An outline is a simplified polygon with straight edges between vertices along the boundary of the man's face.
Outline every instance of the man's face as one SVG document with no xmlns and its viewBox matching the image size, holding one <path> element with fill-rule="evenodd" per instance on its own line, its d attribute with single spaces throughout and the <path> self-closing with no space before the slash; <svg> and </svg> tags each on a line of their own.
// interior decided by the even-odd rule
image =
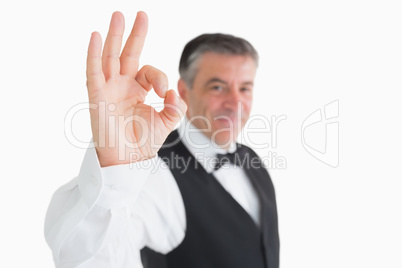
<svg viewBox="0 0 402 268">
<path fill-rule="evenodd" d="M 255 61 L 249 56 L 230 55 L 207 52 L 202 55 L 197 64 L 197 71 L 192 88 L 190 89 L 185 86 L 183 81 L 179 82 L 179 89 L 181 96 L 186 102 L 188 106 L 187 115 L 188 119 L 208 137 L 217 144 L 223 147 L 228 147 L 231 142 L 234 142 L 248 119 L 252 105 L 253 89 L 256 67 Z"/>
</svg>

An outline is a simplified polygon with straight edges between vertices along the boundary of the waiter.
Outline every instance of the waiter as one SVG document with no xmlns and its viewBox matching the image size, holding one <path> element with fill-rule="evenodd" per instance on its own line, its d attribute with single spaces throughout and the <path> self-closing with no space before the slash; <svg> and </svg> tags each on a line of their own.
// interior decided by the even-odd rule
<svg viewBox="0 0 402 268">
<path fill-rule="evenodd" d="M 145 268 L 267 268 L 279 268 L 279 242 L 275 193 L 270 177 L 258 156 L 249 148 L 235 142 L 249 117 L 259 56 L 251 44 L 242 38 L 221 34 L 204 34 L 190 41 L 184 48 L 180 62 L 179 98 L 168 86 L 166 74 L 151 66 L 139 67 L 139 58 L 144 44 L 148 23 L 146 14 L 139 11 L 130 35 L 121 53 L 124 19 L 121 13 L 115 12 L 112 17 L 108 34 L 103 49 L 100 35 L 96 32 L 92 34 L 88 50 L 87 67 L 87 84 L 89 97 L 93 142 L 87 151 L 79 175 L 56 191 L 49 206 L 45 224 L 45 234 L 57 267 L 136 267 L 141 260 Z M 151 88 L 164 100 L 164 109 L 158 112 L 143 102 Z M 173 130 L 182 117 L 182 123 L 178 129 Z"/>
</svg>

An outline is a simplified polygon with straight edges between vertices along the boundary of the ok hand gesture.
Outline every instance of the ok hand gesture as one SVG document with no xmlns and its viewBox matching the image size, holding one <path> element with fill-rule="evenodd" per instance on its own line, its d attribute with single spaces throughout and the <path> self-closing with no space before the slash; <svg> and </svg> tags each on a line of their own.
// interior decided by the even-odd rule
<svg viewBox="0 0 402 268">
<path fill-rule="evenodd" d="M 87 65 L 87 85 L 90 104 L 95 108 L 90 109 L 92 134 L 100 163 L 102 167 L 120 164 L 125 164 L 153 157 L 157 152 L 165 140 L 167 136 L 174 128 L 186 111 L 187 107 L 183 100 L 179 98 L 173 90 L 168 90 L 168 81 L 166 75 L 156 68 L 146 65 L 139 70 L 139 60 L 146 36 L 148 25 L 147 15 L 143 12 L 138 12 L 134 25 L 121 54 L 122 38 L 124 31 L 124 16 L 119 12 L 115 12 L 112 17 L 109 30 L 102 53 L 102 42 L 100 34 L 96 32 L 92 33 L 88 50 Z M 157 95 L 164 99 L 164 109 L 158 113 L 153 107 L 144 104 L 146 95 L 153 88 Z"/>
</svg>

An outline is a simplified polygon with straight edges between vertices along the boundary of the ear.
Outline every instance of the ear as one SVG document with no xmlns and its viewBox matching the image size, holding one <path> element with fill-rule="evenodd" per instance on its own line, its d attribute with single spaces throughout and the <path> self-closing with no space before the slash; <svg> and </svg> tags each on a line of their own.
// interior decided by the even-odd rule
<svg viewBox="0 0 402 268">
<path fill-rule="evenodd" d="M 187 86 L 187 85 L 181 77 L 178 82 L 178 91 L 180 96 L 186 103 L 187 105 L 188 103 L 188 90 L 189 90 Z"/>
</svg>

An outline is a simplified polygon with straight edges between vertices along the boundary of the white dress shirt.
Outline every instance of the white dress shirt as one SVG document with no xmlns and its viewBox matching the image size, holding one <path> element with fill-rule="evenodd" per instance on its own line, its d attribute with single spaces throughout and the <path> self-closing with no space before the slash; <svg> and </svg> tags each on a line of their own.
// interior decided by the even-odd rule
<svg viewBox="0 0 402 268">
<path fill-rule="evenodd" d="M 52 251 L 54 260 L 57 267 L 95 267 L 99 268 L 108 267 L 141 267 L 139 252 L 145 245 L 158 252 L 166 254 L 179 245 L 185 236 L 186 220 L 184 205 L 178 186 L 171 172 L 161 158 L 157 157 L 133 164 L 112 166 L 103 168 L 100 167 L 95 148 L 87 150 L 78 176 L 56 191 L 49 206 L 45 222 L 45 237 Z M 214 172 L 215 154 L 227 152 L 220 148 L 195 127 L 186 118 L 178 129 L 182 141 L 208 173 L 212 173 L 221 184 L 248 213 L 259 226 L 259 200 L 249 180 L 242 169 L 231 164 L 227 164 Z M 236 144 L 232 144 L 227 151 L 233 153 Z"/>
</svg>

